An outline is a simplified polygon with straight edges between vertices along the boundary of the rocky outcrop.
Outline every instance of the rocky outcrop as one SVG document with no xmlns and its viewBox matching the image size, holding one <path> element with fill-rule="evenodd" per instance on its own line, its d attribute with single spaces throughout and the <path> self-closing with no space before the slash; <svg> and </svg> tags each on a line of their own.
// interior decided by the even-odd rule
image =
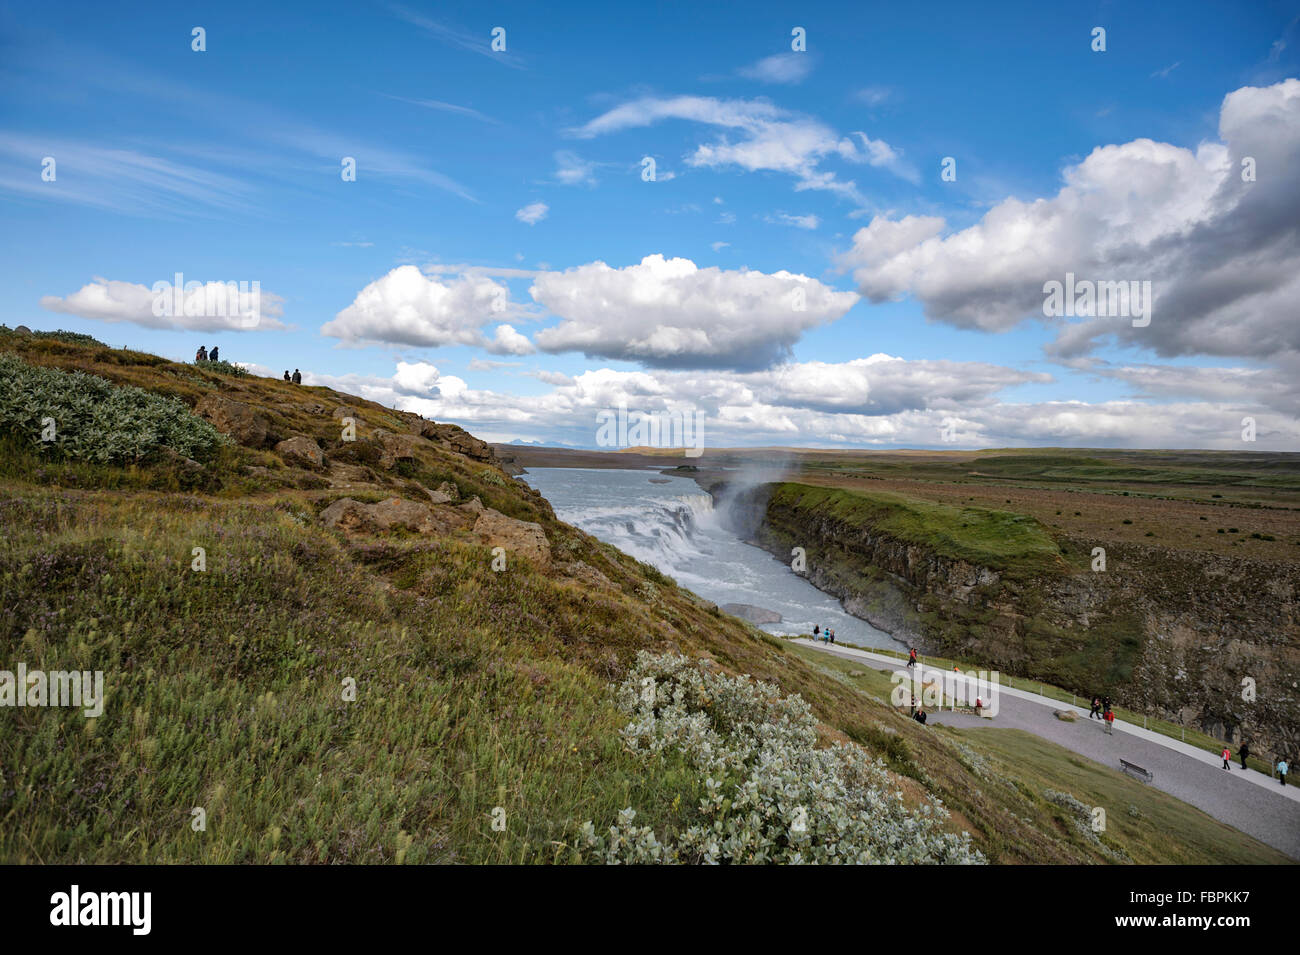
<svg viewBox="0 0 1300 955">
<path fill-rule="evenodd" d="M 349 534 L 381 532 L 399 528 L 422 534 L 446 534 L 472 525 L 472 518 L 453 508 L 437 508 L 400 498 L 393 498 L 373 504 L 365 504 L 349 498 L 343 498 L 333 502 L 321 513 L 320 518 L 325 525 Z"/>
<path fill-rule="evenodd" d="M 540 524 L 518 520 L 484 506 L 477 496 L 460 506 L 430 505 L 395 497 L 373 504 L 366 504 L 347 497 L 335 500 L 320 513 L 320 520 L 325 526 L 350 535 L 379 533 L 399 529 L 421 534 L 445 534 L 468 529 L 476 539 L 490 547 L 503 547 L 508 557 L 522 558 L 540 569 L 547 569 L 551 562 L 550 544 Z"/>
<path fill-rule="evenodd" d="M 395 434 L 382 429 L 376 429 L 373 434 L 373 440 L 380 446 L 380 466 L 387 470 L 391 470 L 400 462 L 414 462 L 415 456 L 416 438 L 410 435 Z"/>
<path fill-rule="evenodd" d="M 427 421 L 419 421 L 417 430 L 418 434 L 445 449 L 479 462 L 499 466 L 499 462 L 488 444 L 473 436 L 457 425 Z"/>
<path fill-rule="evenodd" d="M 485 508 L 479 513 L 472 532 L 490 547 L 503 547 L 508 557 L 522 557 L 541 569 L 549 566 L 551 558 L 550 545 L 540 524 L 514 519 L 494 510 Z"/>
<path fill-rule="evenodd" d="M 195 413 L 209 421 L 218 430 L 228 435 L 240 445 L 253 448 L 260 448 L 265 444 L 268 434 L 268 423 L 266 417 L 247 404 L 216 394 L 204 395 L 195 408 Z"/>
<path fill-rule="evenodd" d="M 318 468 L 324 466 L 324 455 L 315 441 L 305 436 L 299 435 L 282 441 L 275 445 L 275 451 L 283 457 L 293 462 Z"/>
</svg>

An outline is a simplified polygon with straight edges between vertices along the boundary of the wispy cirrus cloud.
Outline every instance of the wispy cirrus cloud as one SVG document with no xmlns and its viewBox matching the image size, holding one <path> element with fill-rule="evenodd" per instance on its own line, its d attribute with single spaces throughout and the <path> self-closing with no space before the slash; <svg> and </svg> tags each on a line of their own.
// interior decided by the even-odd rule
<svg viewBox="0 0 1300 955">
<path fill-rule="evenodd" d="M 433 19 L 399 4 L 390 3 L 386 6 L 395 16 L 420 29 L 430 36 L 448 45 L 484 56 L 514 69 L 526 69 L 523 60 L 507 51 L 495 51 L 491 49 L 492 38 L 490 34 L 473 34 Z"/>
<path fill-rule="evenodd" d="M 855 182 L 840 179 L 835 172 L 821 168 L 825 159 L 883 168 L 911 182 L 920 181 L 917 172 L 904 161 L 900 152 L 882 140 L 873 140 L 862 132 L 843 137 L 819 120 L 777 107 L 767 100 L 723 100 L 711 97 L 685 95 L 672 97 L 644 97 L 621 104 L 569 132 L 579 138 L 591 138 L 674 119 L 685 120 L 719 128 L 725 132 L 718 140 L 701 144 L 685 158 L 688 165 L 707 168 L 739 168 L 748 171 L 774 171 L 794 176 L 797 190 L 821 190 L 833 192 L 860 204 L 866 203 Z"/>
<path fill-rule="evenodd" d="M 383 95 L 391 99 L 432 110 L 466 116 L 493 125 L 501 125 L 500 121 L 479 111 L 472 108 L 431 99 L 413 98 L 384 93 Z"/>
</svg>

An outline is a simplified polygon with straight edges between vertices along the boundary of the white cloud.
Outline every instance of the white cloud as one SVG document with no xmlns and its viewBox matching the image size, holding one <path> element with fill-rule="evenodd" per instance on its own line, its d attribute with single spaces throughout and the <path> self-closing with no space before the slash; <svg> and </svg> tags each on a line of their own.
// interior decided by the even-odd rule
<svg viewBox="0 0 1300 955">
<path fill-rule="evenodd" d="M 493 339 L 484 346 L 492 354 L 520 355 L 532 354 L 536 349 L 526 336 L 520 333 L 509 324 L 502 324 L 496 328 Z"/>
<path fill-rule="evenodd" d="M 154 329 L 177 329 L 197 331 L 238 331 L 283 329 L 287 327 L 276 319 L 283 313 L 282 297 L 254 286 L 252 279 L 239 282 L 185 282 L 179 296 L 170 283 L 175 279 L 170 276 L 150 287 L 140 284 L 97 278 L 67 297 L 43 296 L 39 305 L 48 310 L 112 323 L 127 322 Z"/>
<path fill-rule="evenodd" d="M 555 176 L 557 181 L 564 185 L 594 185 L 597 181 L 594 175 L 596 163 L 584 160 L 575 153 L 568 151 L 557 151 L 554 155 L 557 166 Z"/>
<path fill-rule="evenodd" d="M 766 216 L 765 221 L 774 224 L 786 225 L 808 230 L 816 230 L 820 224 L 820 219 L 814 214 L 800 215 L 792 215 L 779 212 L 773 215 Z"/>
<path fill-rule="evenodd" d="M 531 226 L 544 219 L 547 215 L 549 211 L 549 207 L 546 203 L 538 201 L 529 204 L 516 211 L 515 216 L 516 219 Z"/>
<path fill-rule="evenodd" d="M 838 259 L 842 267 L 851 268 L 862 292 L 876 302 L 911 294 L 922 302 L 928 316 L 961 327 L 1002 332 L 1033 316 L 1041 320 L 1045 281 L 1063 281 L 1067 272 L 1092 281 L 1151 281 L 1155 300 L 1149 327 L 1135 327 L 1125 319 L 1094 317 L 1070 323 L 1061 320 L 1051 353 L 1066 358 L 1085 354 L 1108 336 L 1168 356 L 1203 354 L 1262 358 L 1300 351 L 1300 323 L 1295 320 L 1295 304 L 1300 297 L 1300 190 L 1291 171 L 1300 167 L 1300 80 L 1291 79 L 1267 88 L 1245 87 L 1225 96 L 1220 112 L 1219 142 L 1205 142 L 1193 150 L 1145 139 L 1099 147 L 1080 163 L 1065 170 L 1065 185 L 1055 196 L 1030 202 L 1010 198 L 996 205 L 974 226 L 945 235 L 946 221 L 934 217 L 875 218 L 855 235 L 852 248 Z M 1243 180 L 1243 162 L 1249 159 L 1257 171 L 1256 181 Z"/>
<path fill-rule="evenodd" d="M 710 244 L 713 252 L 717 252 L 724 248 L 729 247 L 730 243 L 722 241 L 717 241 Z"/>
<path fill-rule="evenodd" d="M 883 168 L 912 182 L 919 181 L 916 171 L 903 161 L 900 153 L 884 142 L 856 133 L 861 146 L 851 137 L 843 137 L 820 121 L 781 109 L 766 100 L 721 100 L 711 97 L 681 96 L 673 97 L 645 97 L 619 105 L 570 132 L 584 139 L 676 118 L 701 123 L 739 134 L 735 140 L 726 135 L 712 142 L 700 144 L 685 160 L 691 166 L 711 168 L 737 167 L 748 171 L 771 170 L 795 176 L 797 189 L 827 190 L 860 203 L 866 202 L 853 181 L 840 180 L 833 171 L 821 169 L 819 164 L 828 159 Z"/>
<path fill-rule="evenodd" d="M 805 330 L 839 319 L 858 299 L 857 293 L 834 290 L 807 276 L 787 272 L 725 271 L 715 267 L 699 268 L 690 259 L 650 255 L 636 265 L 613 269 L 602 261 L 538 276 L 530 291 L 533 299 L 561 318 L 560 325 L 537 332 L 534 343 L 545 352 L 581 351 L 588 355 L 666 366 L 723 367 L 762 367 L 784 358 Z"/>
<path fill-rule="evenodd" d="M 797 84 L 803 81 L 811 72 L 813 65 L 812 58 L 806 53 L 792 52 L 769 56 L 737 71 L 743 77 L 767 83 L 786 84 Z"/>
<path fill-rule="evenodd" d="M 853 97 L 869 106 L 878 106 L 892 98 L 894 94 L 891 88 L 883 86 L 870 86 L 856 91 Z"/>
<path fill-rule="evenodd" d="M 1248 403 L 1204 401 L 1153 405 L 1138 401 L 1005 403 L 998 400 L 1000 390 L 1045 377 L 979 362 L 909 361 L 884 354 L 845 363 L 813 362 L 781 366 L 775 373 L 592 369 L 572 377 L 557 372 L 537 371 L 529 374 L 553 387 L 541 395 L 519 395 L 469 389 L 464 381 L 423 362 L 399 366 L 393 378 L 305 375 L 308 384 L 325 384 L 442 421 L 454 421 L 489 440 L 527 439 L 594 447 L 597 411 L 623 405 L 638 411 L 689 410 L 703 413 L 706 447 L 753 445 L 919 447 L 1192 447 L 1240 449 L 1240 418 L 1257 407 Z M 1300 429 L 1293 418 L 1259 413 L 1257 450 L 1290 449 L 1300 438 Z M 958 443 L 942 443 L 939 431 L 948 421 L 956 425 Z"/>
<path fill-rule="evenodd" d="M 520 312 L 509 302 L 508 288 L 481 274 L 468 274 L 444 281 L 426 275 L 413 265 L 397 267 L 381 278 L 370 283 L 357 294 L 354 302 L 321 328 L 321 333 L 354 344 L 398 344 L 429 347 L 459 344 L 488 346 L 481 326 Z M 510 342 L 515 330 L 503 334 L 499 328 L 495 344 Z"/>
</svg>

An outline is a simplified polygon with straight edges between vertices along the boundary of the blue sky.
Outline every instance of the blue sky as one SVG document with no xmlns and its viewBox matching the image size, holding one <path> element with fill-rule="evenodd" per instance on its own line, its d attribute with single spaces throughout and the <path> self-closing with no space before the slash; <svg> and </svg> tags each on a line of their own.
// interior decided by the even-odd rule
<svg viewBox="0 0 1300 955">
<path fill-rule="evenodd" d="M 354 3 L 324 13 L 319 4 L 58 4 L 0 11 L 0 322 L 85 331 L 105 341 L 188 360 L 201 342 L 259 370 L 303 369 L 305 377 L 460 424 L 485 437 L 592 445 L 600 408 L 702 410 L 712 445 L 992 446 L 1037 445 L 1196 447 L 1294 450 L 1299 433 L 1297 305 L 1300 105 L 1298 4 L 1153 3 L 856 5 L 852 4 L 643 5 L 611 10 L 605 5 Z M 1069 271 L 1100 281 L 1151 280 L 1157 296 L 1149 329 L 1116 318 L 1044 319 L 1042 284 Z M 144 292 L 180 271 L 188 281 L 259 282 L 263 295 L 255 328 L 207 315 L 165 321 L 151 315 Z M 1256 444 L 1241 443 L 1243 417 L 1259 422 Z M 1239 184 L 1244 158 L 1260 163 L 1256 180 Z M 340 177 L 343 157 L 356 159 L 356 182 Z M 956 181 L 940 178 L 943 158 L 956 159 Z M 504 28 L 505 51 L 491 49 L 493 28 Z M 1094 50 L 1093 28 L 1105 28 L 1105 52 Z"/>
</svg>

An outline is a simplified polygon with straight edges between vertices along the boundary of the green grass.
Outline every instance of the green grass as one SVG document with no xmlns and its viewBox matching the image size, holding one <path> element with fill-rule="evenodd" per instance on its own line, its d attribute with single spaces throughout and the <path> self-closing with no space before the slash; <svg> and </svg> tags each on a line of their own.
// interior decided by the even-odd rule
<svg viewBox="0 0 1300 955">
<path fill-rule="evenodd" d="M 872 530 L 931 549 L 937 554 L 1014 574 L 1053 572 L 1061 566 L 1060 549 L 1046 529 L 1032 518 L 1020 514 L 977 507 L 959 507 L 888 493 L 872 493 L 788 483 L 775 484 L 769 506 L 834 519 L 856 529 Z"/>
</svg>

